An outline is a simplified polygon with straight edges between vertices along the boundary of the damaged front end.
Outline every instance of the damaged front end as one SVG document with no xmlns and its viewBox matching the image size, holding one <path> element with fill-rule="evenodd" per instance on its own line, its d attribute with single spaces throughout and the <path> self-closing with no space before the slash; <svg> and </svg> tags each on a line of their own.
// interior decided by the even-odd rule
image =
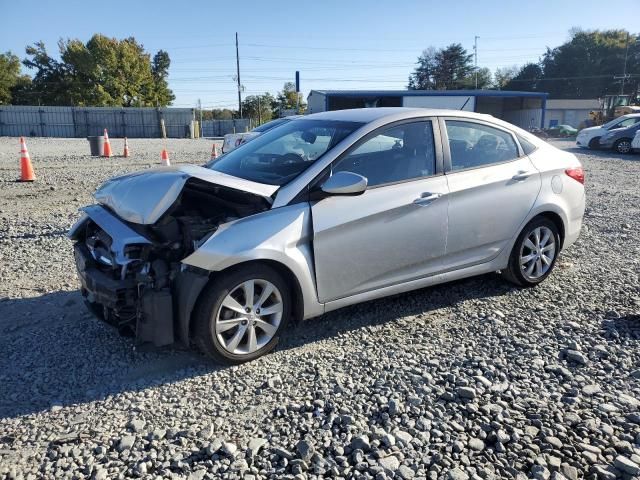
<svg viewBox="0 0 640 480">
<path fill-rule="evenodd" d="M 208 271 L 185 265 L 181 261 L 206 241 L 221 225 L 268 209 L 270 204 L 267 198 L 202 179 L 209 173 L 193 175 L 182 168 L 126 176 L 109 182 L 97 192 L 96 197 L 103 205 L 93 205 L 83 209 L 84 215 L 69 232 L 69 237 L 75 241 L 74 252 L 82 293 L 92 311 L 124 334 L 135 336 L 138 343 L 150 342 L 157 346 L 169 345 L 177 341 L 187 346 L 189 342 L 189 319 L 199 294 L 209 279 Z"/>
</svg>

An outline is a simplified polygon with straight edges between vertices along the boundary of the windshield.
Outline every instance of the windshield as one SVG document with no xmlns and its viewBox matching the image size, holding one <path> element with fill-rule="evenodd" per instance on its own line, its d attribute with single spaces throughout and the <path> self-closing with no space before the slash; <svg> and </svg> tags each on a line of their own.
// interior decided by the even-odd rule
<svg viewBox="0 0 640 480">
<path fill-rule="evenodd" d="M 260 133 L 264 132 L 284 123 L 291 121 L 285 118 L 281 119 L 278 119 L 270 121 L 257 127 L 253 129 L 253 132 L 260 132 Z"/>
<path fill-rule="evenodd" d="M 319 158 L 348 135 L 363 125 L 363 123 L 299 119 L 286 122 L 268 131 L 207 165 L 208 168 L 237 177 L 260 183 L 275 185 L 283 185 L 292 180 L 305 170 Z"/>
</svg>

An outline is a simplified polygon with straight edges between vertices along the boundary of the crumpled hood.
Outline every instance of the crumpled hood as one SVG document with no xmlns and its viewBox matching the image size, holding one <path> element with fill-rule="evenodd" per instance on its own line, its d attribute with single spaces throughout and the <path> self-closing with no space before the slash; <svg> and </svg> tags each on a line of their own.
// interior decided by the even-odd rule
<svg viewBox="0 0 640 480">
<path fill-rule="evenodd" d="M 191 178 L 196 178 L 213 184 L 248 193 L 261 197 L 272 203 L 271 196 L 278 190 L 278 186 L 262 184 L 235 177 L 199 166 L 191 165 L 181 165 L 179 166 L 165 167 L 137 172 L 114 178 L 108 181 L 97 190 L 94 196 L 99 203 L 109 208 L 121 218 L 129 222 L 140 224 L 153 224 L 171 207 L 178 198 L 186 182 Z"/>
</svg>

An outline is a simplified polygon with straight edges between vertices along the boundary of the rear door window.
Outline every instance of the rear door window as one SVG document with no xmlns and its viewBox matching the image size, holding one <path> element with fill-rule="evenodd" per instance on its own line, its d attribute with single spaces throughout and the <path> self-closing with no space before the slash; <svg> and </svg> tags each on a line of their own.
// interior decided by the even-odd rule
<svg viewBox="0 0 640 480">
<path fill-rule="evenodd" d="M 452 168 L 453 171 L 480 167 L 493 164 L 510 161 L 518 158 L 519 154 L 516 142 L 511 134 L 502 130 L 478 123 L 454 120 L 445 120 L 446 129 L 448 137 Z"/>
</svg>

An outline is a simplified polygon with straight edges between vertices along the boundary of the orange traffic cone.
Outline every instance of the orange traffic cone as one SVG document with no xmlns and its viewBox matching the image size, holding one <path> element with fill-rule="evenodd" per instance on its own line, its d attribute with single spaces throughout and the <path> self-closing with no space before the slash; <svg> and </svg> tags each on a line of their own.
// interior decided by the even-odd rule
<svg viewBox="0 0 640 480">
<path fill-rule="evenodd" d="M 170 163 L 168 151 L 165 149 L 167 148 L 163 148 L 161 152 L 161 163 L 165 166 L 170 166 Z"/>
<path fill-rule="evenodd" d="M 217 158 L 218 157 L 218 153 L 217 144 L 214 143 L 212 149 L 211 156 L 210 160 L 213 160 Z"/>
<path fill-rule="evenodd" d="M 103 156 L 106 157 L 111 157 L 112 155 L 111 147 L 109 141 L 108 133 L 106 127 L 104 130 L 104 135 Z"/>
<path fill-rule="evenodd" d="M 36 177 L 34 173 L 24 137 L 20 137 L 20 146 L 21 148 L 20 152 L 21 156 L 20 160 L 21 168 L 21 178 L 18 180 L 21 182 L 30 182 L 34 181 Z"/>
<path fill-rule="evenodd" d="M 127 158 L 130 156 L 127 137 L 124 137 L 124 150 L 123 155 L 126 159 Z"/>
</svg>

